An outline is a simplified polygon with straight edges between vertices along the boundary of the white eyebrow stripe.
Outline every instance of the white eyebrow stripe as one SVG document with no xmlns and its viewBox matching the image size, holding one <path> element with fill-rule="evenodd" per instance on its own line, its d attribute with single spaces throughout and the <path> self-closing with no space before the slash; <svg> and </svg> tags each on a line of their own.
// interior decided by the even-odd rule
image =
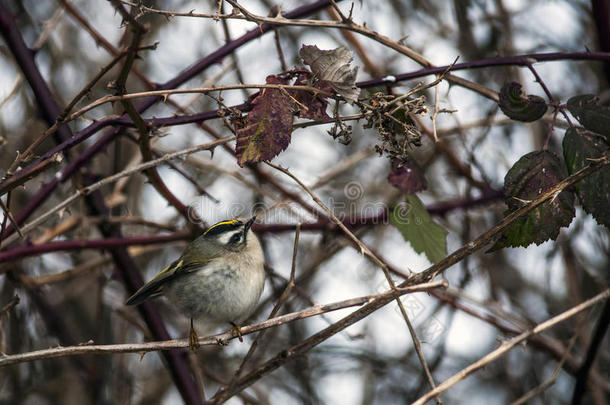
<svg viewBox="0 0 610 405">
<path fill-rule="evenodd" d="M 241 230 L 239 231 L 233 231 L 224 233 L 220 235 L 219 234 L 218 241 L 222 244 L 228 244 L 231 238 L 232 237 L 236 234 L 240 234 L 244 232 Z"/>
</svg>

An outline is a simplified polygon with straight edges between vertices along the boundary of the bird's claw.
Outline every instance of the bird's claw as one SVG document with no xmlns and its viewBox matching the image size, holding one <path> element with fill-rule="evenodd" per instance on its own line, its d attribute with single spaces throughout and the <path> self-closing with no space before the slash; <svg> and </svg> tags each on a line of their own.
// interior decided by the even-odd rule
<svg viewBox="0 0 610 405">
<path fill-rule="evenodd" d="M 191 326 L 189 334 L 189 346 L 190 350 L 194 351 L 194 352 L 198 350 L 199 346 L 199 339 L 197 334 L 193 326 L 193 322 L 191 319 Z"/>
<path fill-rule="evenodd" d="M 230 331 L 232 334 L 236 334 L 240 342 L 243 342 L 243 336 L 240 328 L 237 324 L 233 323 L 231 323 L 233 326 Z"/>
</svg>

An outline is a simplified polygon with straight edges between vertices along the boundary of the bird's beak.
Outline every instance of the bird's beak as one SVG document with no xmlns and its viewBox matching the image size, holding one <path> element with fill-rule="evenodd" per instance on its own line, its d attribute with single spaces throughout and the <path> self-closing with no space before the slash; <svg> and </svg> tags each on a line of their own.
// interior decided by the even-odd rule
<svg viewBox="0 0 610 405">
<path fill-rule="evenodd" d="M 247 221 L 244 227 L 244 235 L 247 234 L 247 233 L 253 224 L 256 218 L 256 216 L 254 216 L 249 220 Z"/>
</svg>

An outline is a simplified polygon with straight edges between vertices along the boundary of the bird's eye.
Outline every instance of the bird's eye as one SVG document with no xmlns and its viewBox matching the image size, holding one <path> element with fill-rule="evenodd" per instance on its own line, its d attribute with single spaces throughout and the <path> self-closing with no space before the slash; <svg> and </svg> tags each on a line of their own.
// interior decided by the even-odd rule
<svg viewBox="0 0 610 405">
<path fill-rule="evenodd" d="M 229 241 L 229 243 L 234 244 L 238 243 L 241 239 L 242 234 L 243 233 L 239 232 L 232 235 Z"/>
</svg>

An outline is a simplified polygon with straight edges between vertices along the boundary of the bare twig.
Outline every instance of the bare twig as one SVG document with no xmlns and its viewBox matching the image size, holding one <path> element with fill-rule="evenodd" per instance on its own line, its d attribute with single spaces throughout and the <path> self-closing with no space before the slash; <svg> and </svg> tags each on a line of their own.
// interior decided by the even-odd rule
<svg viewBox="0 0 610 405">
<path fill-rule="evenodd" d="M 576 342 L 578 336 L 576 333 L 571 339 L 566 349 L 564 354 L 550 377 L 542 383 L 537 386 L 510 404 L 513 405 L 519 405 L 524 404 L 538 395 L 543 392 L 555 383 L 557 377 L 562 369 L 563 365 L 568 357 L 569 353 Z"/>
<path fill-rule="evenodd" d="M 436 120 L 439 113 L 439 86 L 435 86 L 434 91 L 435 91 L 434 102 L 434 108 L 433 113 L 430 118 L 432 122 L 433 132 L 433 138 L 435 142 L 438 142 L 437 128 L 436 124 Z"/>
<path fill-rule="evenodd" d="M 50 101 L 52 97 L 46 92 L 41 84 L 44 81 L 35 67 L 32 56 L 12 21 L 8 18 L 9 25 L 1 27 L 11 33 L 11 45 L 13 46 L 27 78 L 34 83 L 34 87 L 41 95 L 41 99 L 45 101 L 43 111 L 46 115 L 45 119 L 52 124 L 59 113 L 59 109 L 54 107 Z M 264 24 L 260 29 L 251 30 L 198 61 L 192 66 L 165 83 L 157 86 L 161 89 L 175 88 L 206 68 L 216 63 L 242 45 L 262 35 L 272 28 Z M 117 130 L 107 133 L 93 145 L 81 153 L 78 160 L 69 166 L 64 176 L 60 177 L 44 185 L 41 189 L 24 208 L 17 218 L 20 224 L 53 192 L 59 184 L 81 168 L 83 164 L 95 155 L 117 136 Z M 74 136 L 66 126 L 59 128 L 62 143 L 44 156 L 45 159 L 58 152 L 67 150 L 71 147 L 87 139 L 106 125 L 121 124 L 121 120 L 116 117 L 95 122 Z M 328 5 L 327 0 L 319 0 L 312 3 L 304 5 L 283 15 L 287 18 L 300 18 Z M 210 113 L 195 114 L 198 118 L 192 122 L 218 117 L 218 111 Z M 139 106 L 139 112 L 145 110 L 157 101 L 156 99 L 149 99 Z M 79 21 L 94 33 L 87 20 L 77 13 L 73 14 L 80 17 Z M 14 175 L 22 178 L 30 174 L 27 168 Z M 67 0 L 61 0 L 67 8 L 72 6 Z M 10 228 L 4 232 L 11 233 L 15 230 Z M 96 39 L 104 39 L 98 32 Z M 107 40 L 104 44 L 109 45 Z"/>
<path fill-rule="evenodd" d="M 607 289 L 590 299 L 538 325 L 530 330 L 526 331 L 515 337 L 502 343 L 499 348 L 491 352 L 476 362 L 471 364 L 442 383 L 435 389 L 428 392 L 412 404 L 414 405 L 423 405 L 427 401 L 450 388 L 454 385 L 461 381 L 469 375 L 500 357 L 520 343 L 535 335 L 540 333 L 566 320 L 584 310 L 610 297 L 610 289 Z"/>
<path fill-rule="evenodd" d="M 223 19 L 245 19 L 245 17 L 234 13 L 225 14 L 217 12 L 215 13 L 197 13 L 193 10 L 186 12 L 180 12 L 157 9 L 146 6 L 140 2 L 134 2 L 123 0 L 119 0 L 124 4 L 131 6 L 137 9 L 140 17 L 146 14 L 156 14 L 168 17 L 186 17 L 203 18 L 216 20 Z M 220 2 L 219 3 L 219 11 L 220 9 Z"/>
<path fill-rule="evenodd" d="M 271 18 L 256 15 L 250 12 L 234 0 L 226 0 L 232 5 L 238 9 L 250 20 L 259 24 L 264 23 L 272 25 L 312 26 L 316 27 L 342 29 L 353 31 L 378 42 L 412 59 L 423 66 L 429 67 L 433 67 L 433 64 L 423 56 L 415 51 L 399 42 L 382 35 L 375 31 L 370 29 L 363 25 L 354 24 L 353 21 L 345 22 L 327 21 L 317 20 L 287 19 L 279 17 Z M 449 74 L 445 78 L 451 82 L 467 88 L 495 101 L 498 100 L 498 93 L 478 84 L 456 76 Z"/>
<path fill-rule="evenodd" d="M 572 398 L 572 404 L 577 405 L 581 403 L 584 396 L 586 386 L 590 370 L 596 358 L 596 355 L 610 324 L 610 301 L 607 301 L 604 306 L 590 343 L 587 349 L 585 358 L 578 372 L 575 386 Z"/>
<path fill-rule="evenodd" d="M 78 215 L 74 215 L 61 222 L 55 226 L 49 229 L 44 230 L 42 234 L 33 241 L 33 245 L 38 245 L 46 243 L 59 236 L 78 226 L 83 223 L 83 218 Z"/>
<path fill-rule="evenodd" d="M 5 228 L 6 230 L 8 219 L 8 214 L 5 210 L 4 214 L 0 223 L 0 248 L 2 245 L 3 239 Z M 7 195 L 6 200 L 8 205 L 10 205 L 11 198 L 11 194 L 10 191 Z"/>
<path fill-rule="evenodd" d="M 382 269 L 388 283 L 391 288 L 396 288 L 386 263 L 380 259 L 345 226 L 342 221 L 338 219 L 330 209 L 300 180 L 286 169 L 268 162 L 265 162 L 270 166 L 284 173 L 290 177 L 302 187 L 311 197 L 328 215 L 332 220 L 359 248 L 361 252 L 367 256 L 377 265 Z M 433 389 L 435 384 L 424 357 L 420 344 L 401 300 L 397 299 L 396 301 L 411 335 L 419 359 L 424 369 L 428 381 Z M 437 403 L 441 403 L 440 398 L 437 398 Z"/>
<path fill-rule="evenodd" d="M 51 166 L 61 162 L 63 158 L 62 154 L 58 152 L 51 155 L 31 165 L 25 170 L 23 169 L 18 172 L 18 176 L 5 177 L 0 185 L 0 195 L 7 193 L 28 181 Z M 17 157 L 15 160 L 16 163 L 21 158 Z"/>
<path fill-rule="evenodd" d="M 61 283 L 67 281 L 93 273 L 101 271 L 104 267 L 112 261 L 112 256 L 105 254 L 78 265 L 72 268 L 50 274 L 46 274 L 38 276 L 31 276 L 23 274 L 20 275 L 20 280 L 27 288 L 37 288 L 44 285 L 49 285 Z M 129 246 L 128 253 L 134 257 L 138 257 L 149 252 L 158 251 L 159 247 L 155 245 L 146 245 L 144 246 Z M 166 247 L 173 242 L 166 242 Z M 180 243 L 181 241 L 176 242 Z"/>
<path fill-rule="evenodd" d="M 590 160 L 590 164 L 562 180 L 557 184 L 541 194 L 529 203 L 507 215 L 500 223 L 485 232 L 467 244 L 463 246 L 439 262 L 422 272 L 412 276 L 409 282 L 418 283 L 431 279 L 473 252 L 488 244 L 508 226 L 521 216 L 525 215 L 537 207 L 560 193 L 567 188 L 600 169 L 610 164 L 610 156 L 605 156 L 598 159 Z"/>
<path fill-rule="evenodd" d="M 517 335 L 521 333 L 531 326 L 528 322 L 486 303 L 477 302 L 463 293 L 456 294 L 456 291 L 449 288 L 442 294 L 435 291 L 431 291 L 431 295 L 467 314 L 483 321 L 505 333 L 511 335 Z M 543 335 L 537 335 L 529 338 L 528 343 L 535 347 L 548 353 L 559 361 L 565 358 L 564 365 L 564 369 L 571 374 L 576 376 L 578 367 L 578 358 L 570 354 L 559 339 Z M 595 384 L 610 393 L 610 383 L 597 373 L 592 373 L 592 379 Z M 477 304 L 484 311 L 479 311 L 457 300 L 457 297 Z"/>
<path fill-rule="evenodd" d="M 414 344 L 415 351 L 421 364 L 423 368 L 424 373 L 428 382 L 433 389 L 437 388 L 435 383 L 429 367 L 425 358 L 421 347 L 421 343 L 411 322 L 402 304 L 402 301 L 398 300 L 401 304 L 399 307 L 408 327 L 409 333 Z M 435 400 L 437 404 L 443 404 L 439 394 L 435 396 Z"/>
<path fill-rule="evenodd" d="M 182 240 L 192 239 L 193 235 L 188 232 L 177 232 L 172 234 L 135 237 L 118 237 L 114 238 L 108 237 L 100 239 L 78 240 L 51 242 L 33 246 L 27 245 L 21 245 L 6 251 L 0 252 L 0 263 L 12 261 L 33 255 L 38 255 L 50 252 L 65 251 L 78 251 L 86 249 L 106 249 L 120 247 L 125 247 L 135 245 L 144 245 L 159 244 Z M 4 272 L 3 268 L 0 273 Z"/>
<path fill-rule="evenodd" d="M 344 38 L 353 48 L 361 60 L 364 66 L 364 70 L 373 76 L 377 77 L 381 77 L 384 72 L 380 67 L 371 60 L 370 53 L 367 49 L 363 47 L 361 43 L 353 32 L 346 30 L 341 30 L 341 34 Z M 325 11 L 334 21 L 341 21 L 340 15 L 336 12 L 334 7 L 328 7 Z"/>
<path fill-rule="evenodd" d="M 454 65 L 452 70 L 480 68 L 492 66 L 503 66 L 508 65 L 525 66 L 533 60 L 538 61 L 573 60 L 610 60 L 610 53 L 598 52 L 571 52 L 566 53 L 544 53 L 491 58 L 482 60 L 467 62 Z M 379 78 L 356 83 L 361 88 L 369 88 L 381 85 L 387 85 L 443 72 L 451 65 L 445 66 L 425 68 L 414 72 L 394 75 L 390 84 L 385 78 Z M 191 120 L 186 117 L 180 117 L 158 118 L 146 120 L 147 124 L 164 126 L 177 125 L 192 122 L 201 122 L 205 119 L 216 118 L 216 112 L 207 112 L 205 113 L 193 114 Z M 37 170 L 30 166 L 21 170 L 14 175 L 0 184 L 0 195 L 26 181 L 44 169 L 44 165 Z M 43 163 L 49 163 L 49 159 L 60 151 L 66 150 L 86 139 L 95 132 L 88 128 L 77 135 L 74 139 L 61 145 L 48 153 L 34 163 L 37 167 Z M 117 117 L 110 117 L 92 124 L 98 130 L 104 126 L 114 124 L 133 125 L 133 123 L 123 121 Z M 326 121 L 316 121 L 295 124 L 293 128 L 298 128 L 334 122 L 334 118 Z M 362 117 L 362 114 L 345 117 L 341 117 L 342 120 L 358 119 Z M 242 104 L 231 108 L 241 108 L 246 110 Z M 462 173 L 461 166 L 458 167 Z"/>
<path fill-rule="evenodd" d="M 539 75 L 533 65 L 533 61 L 531 61 L 526 65 L 534 76 L 536 81 L 540 85 L 547 96 L 551 104 L 557 108 L 556 101 L 548 88 L 545 83 Z M 566 120 L 569 126 L 573 128 L 573 124 L 572 124 L 570 119 L 565 110 L 566 109 L 558 109 L 562 114 Z"/>
<path fill-rule="evenodd" d="M 351 240 L 359 247 L 361 253 L 369 257 L 389 275 L 387 276 L 391 279 L 388 272 L 387 265 L 375 255 L 348 229 L 342 221 L 337 218 L 334 214 L 311 190 L 311 189 L 295 176 L 287 169 L 267 161 L 266 164 L 285 174 L 294 180 L 322 209 L 328 216 L 348 237 Z"/>
<path fill-rule="evenodd" d="M 66 118 L 69 113 L 83 97 L 87 95 L 96 83 L 118 63 L 121 59 L 127 55 L 128 51 L 123 51 L 113 58 L 109 63 L 102 67 L 98 73 L 90 80 L 62 111 L 57 118 L 54 124 L 46 130 L 28 146 L 28 147 L 11 165 L 7 171 L 7 173 L 11 174 L 18 165 L 28 159 L 36 148 L 40 144 L 51 135 L 55 133 L 66 121 L 72 120 L 72 118 L 66 120 Z M 152 45 L 144 46 L 138 49 L 141 50 L 156 49 L 156 44 Z"/>
<path fill-rule="evenodd" d="M 489 243 L 493 237 L 498 235 L 519 217 L 526 214 L 547 200 L 551 198 L 558 192 L 572 185 L 583 178 L 610 163 L 609 159 L 606 157 L 594 162 L 568 177 L 554 187 L 526 205 L 508 216 L 499 224 L 429 268 L 422 272 L 414 275 L 409 279 L 399 285 L 402 287 L 410 285 L 420 284 L 422 280 L 428 280 Z M 219 392 L 215 396 L 221 395 L 226 398 L 234 395 L 252 384 L 266 374 L 280 367 L 292 359 L 305 353 L 314 347 L 377 310 L 392 301 L 394 297 L 389 296 L 372 302 L 289 349 L 283 351 L 247 375 L 241 378 L 231 392 Z M 435 392 L 432 397 L 436 396 L 439 392 Z"/>
<path fill-rule="evenodd" d="M 339 7 L 334 0 L 330 0 L 331 6 L 334 10 L 339 16 L 342 22 L 347 23 L 351 23 L 351 12 L 349 18 L 344 15 L 342 11 Z"/>
<path fill-rule="evenodd" d="M 243 74 L 238 57 L 236 52 L 231 53 L 231 58 L 234 69 L 238 83 L 245 83 Z M 232 40 L 230 31 L 227 19 L 222 18 L 221 21 L 224 37 L 226 43 L 230 43 Z M 221 0 L 218 3 L 218 15 L 224 14 L 224 2 Z M 246 89 L 243 89 L 242 92 L 245 98 L 249 97 Z"/>
<path fill-rule="evenodd" d="M 20 237 L 23 238 L 24 236 L 21 229 L 18 224 L 13 215 L 2 199 L 0 199 L 0 207 L 10 219 L 13 224 L 15 227 Z"/>
<path fill-rule="evenodd" d="M 31 288 L 37 288 L 44 285 L 48 285 L 60 283 L 74 278 L 79 276 L 86 275 L 94 271 L 103 269 L 105 265 L 111 262 L 112 258 L 107 255 L 103 255 L 75 267 L 55 273 L 38 276 L 21 275 L 21 280 L 26 287 Z M 148 248 L 151 249 L 159 249 L 155 245 Z"/>
<path fill-rule="evenodd" d="M 89 194 L 107 184 L 112 183 L 122 178 L 146 169 L 157 166 L 167 161 L 179 158 L 194 153 L 205 150 L 209 150 L 230 141 L 234 140 L 235 136 L 230 136 L 219 140 L 204 144 L 199 145 L 181 150 L 176 152 L 166 154 L 159 158 L 146 162 L 103 179 L 79 190 L 63 201 L 37 218 L 22 227 L 22 232 L 26 234 L 45 221 L 54 214 L 70 205 L 75 201 L 82 196 Z M 15 240 L 14 234 L 5 240 L 9 243 Z"/>
<path fill-rule="evenodd" d="M 1 318 L 17 305 L 19 304 L 20 300 L 19 296 L 18 295 L 14 295 L 0 310 L 0 318 Z"/>
<path fill-rule="evenodd" d="M 186 94 L 197 93 L 206 94 L 215 91 L 222 91 L 240 89 L 263 89 L 267 88 L 274 89 L 284 89 L 308 91 L 314 93 L 323 95 L 329 97 L 335 97 L 331 94 L 311 86 L 290 85 L 270 84 L 235 84 L 237 85 L 215 86 L 198 88 L 178 89 L 158 90 L 148 91 L 118 95 L 110 95 L 102 97 L 76 111 L 66 118 L 66 121 L 70 121 L 99 106 L 108 103 L 114 102 L 154 96 L 161 97 L 166 100 L 168 96 L 178 94 Z"/>
<path fill-rule="evenodd" d="M 89 354 L 134 353 L 144 354 L 148 352 L 161 350 L 182 349 L 189 347 L 188 339 L 181 339 L 147 343 L 131 344 L 87 345 L 51 348 L 20 354 L 0 356 L 0 367 L 20 363 L 52 358 Z M 303 310 L 280 316 L 255 324 L 241 327 L 241 334 L 245 335 L 298 320 L 342 309 L 361 305 L 387 297 L 395 297 L 410 293 L 425 291 L 435 288 L 446 288 L 446 282 L 434 282 L 388 291 L 384 293 L 359 297 L 327 304 L 317 305 Z M 230 331 L 217 335 L 200 337 L 199 344 L 213 346 L 218 345 L 219 340 L 226 341 L 237 338 L 236 332 Z"/>
</svg>

